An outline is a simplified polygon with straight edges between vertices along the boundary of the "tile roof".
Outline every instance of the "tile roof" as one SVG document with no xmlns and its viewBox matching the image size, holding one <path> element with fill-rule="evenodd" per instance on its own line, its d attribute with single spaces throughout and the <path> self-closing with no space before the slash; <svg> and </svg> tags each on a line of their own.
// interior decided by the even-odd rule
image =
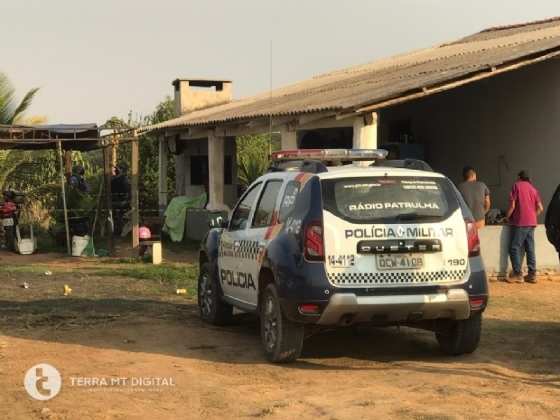
<svg viewBox="0 0 560 420">
<path fill-rule="evenodd" d="M 249 120 L 262 117 L 295 115 L 321 111 L 351 112 L 366 106 L 397 98 L 432 87 L 466 78 L 478 73 L 557 52 L 560 48 L 560 17 L 548 20 L 488 29 L 453 42 L 323 74 L 309 79 L 251 97 L 235 100 L 226 104 L 195 111 L 177 118 L 146 128 L 147 130 L 199 126 L 210 126 L 228 122 Z"/>
</svg>

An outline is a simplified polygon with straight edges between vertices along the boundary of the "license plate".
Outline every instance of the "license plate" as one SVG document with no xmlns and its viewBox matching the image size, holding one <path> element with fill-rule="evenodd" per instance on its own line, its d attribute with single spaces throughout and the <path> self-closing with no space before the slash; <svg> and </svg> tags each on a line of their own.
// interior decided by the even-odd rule
<svg viewBox="0 0 560 420">
<path fill-rule="evenodd" d="M 2 224 L 4 227 L 13 226 L 14 224 L 14 220 L 11 218 L 5 218 L 7 219 L 2 219 Z"/>
<path fill-rule="evenodd" d="M 394 255 L 377 255 L 377 266 L 378 270 L 382 271 L 389 270 L 402 270 L 419 269 L 423 267 L 424 263 L 423 256 L 419 255 L 404 255 L 396 254 Z"/>
</svg>

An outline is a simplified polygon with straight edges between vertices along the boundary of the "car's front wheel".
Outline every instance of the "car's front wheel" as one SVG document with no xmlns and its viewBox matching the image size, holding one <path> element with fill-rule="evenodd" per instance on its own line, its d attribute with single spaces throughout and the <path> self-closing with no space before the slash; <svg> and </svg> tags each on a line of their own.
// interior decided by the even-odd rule
<svg viewBox="0 0 560 420">
<path fill-rule="evenodd" d="M 466 320 L 455 321 L 439 329 L 436 333 L 436 337 L 443 352 L 446 354 L 455 356 L 472 353 L 477 349 L 480 341 L 482 325 L 482 314 L 479 312 L 472 315 Z"/>
<path fill-rule="evenodd" d="M 198 303 L 200 316 L 205 321 L 215 325 L 225 325 L 230 323 L 233 317 L 233 307 L 221 299 L 220 290 L 218 281 L 211 272 L 209 263 L 203 263 L 200 268 L 200 272 L 198 282 Z"/>
<path fill-rule="evenodd" d="M 260 310 L 261 338 L 265 353 L 269 361 L 277 363 L 283 363 L 295 361 L 300 356 L 303 345 L 304 335 L 304 326 L 290 321 L 283 316 L 276 288 L 273 284 L 269 284 L 265 289 L 261 297 Z"/>
</svg>

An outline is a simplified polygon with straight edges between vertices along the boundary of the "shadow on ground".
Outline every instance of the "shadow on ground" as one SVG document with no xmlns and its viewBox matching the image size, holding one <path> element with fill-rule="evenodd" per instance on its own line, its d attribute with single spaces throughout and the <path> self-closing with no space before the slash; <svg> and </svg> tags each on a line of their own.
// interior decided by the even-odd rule
<svg viewBox="0 0 560 420">
<path fill-rule="evenodd" d="M 208 326 L 200 321 L 196 304 L 192 300 L 181 303 L 144 299 L 102 299 L 63 298 L 17 302 L 6 300 L 0 301 L 0 334 L 19 338 L 133 352 L 154 353 L 221 363 L 246 364 L 259 364 L 266 363 L 260 349 L 259 326 L 257 318 L 246 314 L 237 315 L 233 326 L 221 327 Z M 512 380 L 560 388 L 560 362 L 557 350 L 560 339 L 560 323 L 487 319 L 484 323 L 483 339 L 479 350 L 473 355 L 452 358 L 441 355 L 432 333 L 406 328 L 343 329 L 327 331 L 311 336 L 306 340 L 301 361 L 283 367 L 290 369 L 361 370 L 386 370 L 398 368 L 408 371 L 432 373 L 444 375 L 459 374 L 478 378 Z M 541 379 L 526 375 L 547 375 Z"/>
</svg>

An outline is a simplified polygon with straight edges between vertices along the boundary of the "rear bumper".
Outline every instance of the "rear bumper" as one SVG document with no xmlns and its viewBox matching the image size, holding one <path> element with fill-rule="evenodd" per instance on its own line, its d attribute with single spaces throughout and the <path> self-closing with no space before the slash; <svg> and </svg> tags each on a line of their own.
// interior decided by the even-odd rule
<svg viewBox="0 0 560 420">
<path fill-rule="evenodd" d="M 457 288 L 430 294 L 363 296 L 359 296 L 353 293 L 337 293 L 332 296 L 317 322 L 318 325 L 346 325 L 361 322 L 381 322 L 385 323 L 428 320 L 438 319 L 442 318 L 460 320 L 469 318 L 471 311 L 468 293 L 463 289 Z"/>
</svg>

